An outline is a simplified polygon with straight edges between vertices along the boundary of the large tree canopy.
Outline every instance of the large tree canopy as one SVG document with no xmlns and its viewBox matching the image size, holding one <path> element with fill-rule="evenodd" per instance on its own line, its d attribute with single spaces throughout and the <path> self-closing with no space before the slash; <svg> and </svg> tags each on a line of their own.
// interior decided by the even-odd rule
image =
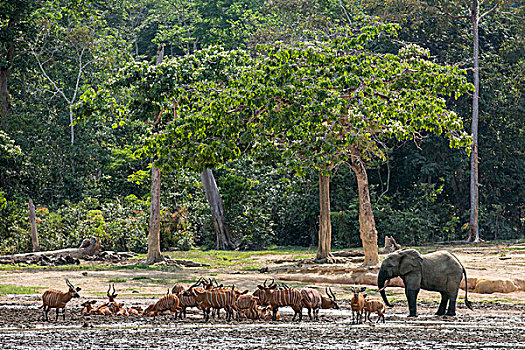
<svg viewBox="0 0 525 350">
<path fill-rule="evenodd" d="M 342 162 L 359 162 L 383 156 L 381 143 L 389 139 L 418 140 L 429 133 L 447 136 L 452 147 L 466 146 L 470 139 L 464 131 L 461 118 L 447 108 L 446 98 L 457 98 L 471 89 L 462 70 L 455 67 L 439 65 L 428 58 L 428 51 L 414 45 L 403 46 L 396 55 L 372 49 L 379 35 L 395 35 L 395 25 L 376 24 L 357 29 L 334 32 L 331 39 L 308 41 L 293 45 L 278 43 L 259 47 L 254 56 L 240 50 L 226 51 L 216 47 L 179 58 L 173 58 L 155 66 L 145 63 L 134 63 L 125 68 L 113 88 L 128 89 L 132 97 L 128 106 L 130 113 L 139 119 L 155 115 L 154 132 L 142 150 L 156 155 L 160 166 L 200 170 L 225 164 L 245 153 L 263 159 L 276 155 L 300 174 L 311 167 L 328 176 L 334 164 Z"/>
</svg>

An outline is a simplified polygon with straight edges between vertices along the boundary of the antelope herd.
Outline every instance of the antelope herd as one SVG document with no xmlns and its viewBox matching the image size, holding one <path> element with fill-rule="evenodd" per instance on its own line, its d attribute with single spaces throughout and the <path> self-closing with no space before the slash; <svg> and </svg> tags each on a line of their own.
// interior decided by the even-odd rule
<svg viewBox="0 0 525 350">
<path fill-rule="evenodd" d="M 242 291 L 234 286 L 226 287 L 214 280 L 201 277 L 196 283 L 189 285 L 178 283 L 155 303 L 142 310 L 141 306 L 133 306 L 125 308 L 123 303 L 114 300 L 117 296 L 114 285 L 110 284 L 106 293 L 108 300 L 95 308 L 96 300 L 87 301 L 83 303 L 81 312 L 82 316 L 95 315 L 113 315 L 126 316 L 133 315 L 137 316 L 154 317 L 158 315 L 172 315 L 181 319 L 186 316 L 186 308 L 193 307 L 200 309 L 203 313 L 205 323 L 215 314 L 220 319 L 220 310 L 224 309 L 226 313 L 226 320 L 230 321 L 233 317 L 239 320 L 247 319 L 256 320 L 277 320 L 281 318 L 278 308 L 288 306 L 294 310 L 293 322 L 297 318 L 302 321 L 302 309 L 307 308 L 310 320 L 319 321 L 319 309 L 339 309 L 338 301 L 330 287 L 326 289 L 326 296 L 316 289 L 312 288 L 295 289 L 283 284 L 276 284 L 274 280 L 267 286 L 267 279 L 250 295 L 248 290 Z M 353 298 L 349 301 L 352 312 L 352 323 L 363 323 L 363 319 L 371 322 L 370 317 L 371 313 L 376 312 L 378 317 L 376 322 L 385 321 L 384 315 L 386 308 L 381 300 L 367 299 L 367 295 L 363 293 L 366 287 L 358 288 L 352 288 Z M 65 321 L 65 306 L 71 299 L 80 297 L 78 293 L 81 289 L 72 285 L 70 281 L 66 279 L 66 283 L 69 288 L 68 293 L 50 289 L 42 295 L 43 320 L 48 322 L 48 313 L 51 308 L 56 308 L 56 321 L 59 316 L 59 309 L 63 309 L 62 316 Z"/>
</svg>

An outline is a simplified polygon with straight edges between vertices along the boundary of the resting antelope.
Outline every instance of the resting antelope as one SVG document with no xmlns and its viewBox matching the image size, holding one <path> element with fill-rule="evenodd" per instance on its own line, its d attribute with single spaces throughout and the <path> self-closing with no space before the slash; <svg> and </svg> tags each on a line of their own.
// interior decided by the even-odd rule
<svg viewBox="0 0 525 350">
<path fill-rule="evenodd" d="M 252 295 L 245 294 L 238 297 L 236 301 L 236 305 L 238 313 L 238 319 L 243 319 L 241 318 L 247 317 L 253 319 L 251 316 L 255 317 L 256 320 L 260 319 L 259 312 L 257 312 L 257 305 L 259 298 Z M 250 316 L 247 315 L 250 314 Z"/>
<path fill-rule="evenodd" d="M 80 311 L 83 316 L 91 314 L 93 314 L 93 313 L 96 309 L 93 308 L 93 304 L 97 303 L 96 302 L 96 300 L 90 300 L 92 301 L 87 301 L 80 305 L 84 308 Z"/>
<path fill-rule="evenodd" d="M 133 306 L 128 309 L 128 314 L 131 315 L 138 316 L 142 314 L 142 310 L 141 306 Z"/>
<path fill-rule="evenodd" d="M 164 311 L 168 310 L 174 313 L 177 318 L 177 313 L 180 309 L 179 304 L 179 300 L 177 296 L 173 294 L 167 294 L 162 297 L 154 304 L 150 305 L 143 311 L 142 316 L 151 316 L 155 317 L 158 314 Z"/>
<path fill-rule="evenodd" d="M 326 289 L 327 297 L 323 297 L 321 293 L 318 290 L 310 288 L 305 288 L 301 290 L 302 299 L 303 297 L 302 303 L 303 307 L 307 308 L 310 320 L 312 320 L 311 310 L 313 310 L 314 320 L 318 320 L 319 309 L 327 309 L 332 308 L 339 309 L 335 296 L 331 290 Z"/>
<path fill-rule="evenodd" d="M 266 286 L 266 280 L 263 285 L 258 285 L 259 290 L 261 290 L 260 297 L 262 305 L 271 305 L 273 312 L 273 316 L 272 318 L 275 322 L 277 313 L 279 307 L 284 306 L 291 306 L 295 313 L 292 319 L 293 322 L 298 314 L 300 322 L 302 319 L 302 296 L 300 291 L 294 288 L 288 288 L 278 289 L 274 282 L 269 286 Z"/>
<path fill-rule="evenodd" d="M 108 302 L 103 303 L 97 307 L 97 309 L 92 312 L 93 314 L 106 315 L 110 315 L 110 314 L 118 312 L 119 308 L 119 307 L 115 308 L 115 298 L 119 295 L 116 292 L 115 287 L 113 282 L 113 285 L 109 284 L 108 285 L 108 289 L 106 293 L 108 298 Z M 111 288 L 113 288 L 113 291 L 111 291 Z"/>
<path fill-rule="evenodd" d="M 359 288 L 355 287 L 351 289 L 354 294 L 353 297 L 350 302 L 352 311 L 352 321 L 353 325 L 356 321 L 358 323 L 356 324 L 362 323 L 362 318 L 364 310 L 365 304 L 365 299 L 366 295 L 360 294 L 366 290 L 366 287 Z"/>
<path fill-rule="evenodd" d="M 81 289 L 80 287 L 74 287 L 66 278 L 66 283 L 69 288 L 68 292 L 63 292 L 52 289 L 48 290 L 43 293 L 42 298 L 43 305 L 41 306 L 43 309 L 43 317 L 44 321 L 48 321 L 48 313 L 51 308 L 56 308 L 56 322 L 58 319 L 59 313 L 59 309 L 62 309 L 63 320 L 65 320 L 65 309 L 66 305 L 72 298 L 76 298 L 80 297 L 78 293 Z"/>
</svg>

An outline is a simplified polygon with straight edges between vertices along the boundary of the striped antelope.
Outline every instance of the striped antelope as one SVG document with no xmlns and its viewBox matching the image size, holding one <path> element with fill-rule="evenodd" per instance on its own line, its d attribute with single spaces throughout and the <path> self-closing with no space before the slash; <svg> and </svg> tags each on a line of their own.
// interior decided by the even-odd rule
<svg viewBox="0 0 525 350">
<path fill-rule="evenodd" d="M 185 318 L 186 316 L 186 309 L 189 307 L 198 307 L 199 309 L 199 305 L 195 299 L 192 295 L 186 295 L 183 293 L 181 293 L 177 295 L 179 299 L 181 311 L 178 318 L 182 319 L 184 315 Z M 204 289 L 200 288 L 196 288 L 197 290 L 204 291 Z"/>
<path fill-rule="evenodd" d="M 294 288 L 277 288 L 277 286 L 273 281 L 270 286 L 266 286 L 266 280 L 263 285 L 258 285 L 258 289 L 262 291 L 260 295 L 262 305 L 270 305 L 273 311 L 273 315 L 272 319 L 275 321 L 279 306 L 291 306 L 295 313 L 292 320 L 293 322 L 298 314 L 300 322 L 302 319 L 302 296 L 300 291 Z"/>
<path fill-rule="evenodd" d="M 259 313 L 255 310 L 257 310 L 257 305 L 259 298 L 252 295 L 243 294 L 239 296 L 236 301 L 236 305 L 238 313 L 238 319 L 243 319 L 241 318 L 247 317 L 253 319 L 247 315 L 249 314 L 255 317 L 258 321 L 260 318 Z"/>
<path fill-rule="evenodd" d="M 224 290 L 220 289 L 206 290 L 199 290 L 195 288 L 198 284 L 196 283 L 189 288 L 183 295 L 188 296 L 193 296 L 199 307 L 203 309 L 205 322 L 209 321 L 210 311 L 212 307 L 218 309 L 223 308 L 226 310 L 227 316 L 226 314 L 227 321 L 230 321 L 234 310 L 236 309 L 235 302 L 237 295 L 236 295 L 234 286 L 230 289 Z"/>
<path fill-rule="evenodd" d="M 78 293 L 81 289 L 80 287 L 74 287 L 66 278 L 66 283 L 69 288 L 68 292 L 63 292 L 52 289 L 48 290 L 43 293 L 42 298 L 43 305 L 41 306 L 43 309 L 43 317 L 44 321 L 48 321 L 48 313 L 51 308 L 56 308 L 56 322 L 58 319 L 59 313 L 59 309 L 62 309 L 63 320 L 65 320 L 65 308 L 67 303 L 73 298 L 78 298 L 80 297 Z"/>
<path fill-rule="evenodd" d="M 199 308 L 199 305 L 195 299 L 192 295 L 184 295 L 184 292 L 188 290 L 189 286 L 185 284 L 181 283 L 177 283 L 172 289 L 172 293 L 176 295 L 179 299 L 180 304 L 179 305 L 181 309 L 181 313 L 179 314 L 179 318 L 181 319 L 186 316 L 186 309 L 189 307 L 195 307 Z M 194 284 L 197 285 L 201 284 L 204 278 L 202 277 Z M 196 290 L 200 291 L 204 291 L 205 289 L 201 287 L 195 287 Z"/>
<path fill-rule="evenodd" d="M 190 287 L 186 284 L 182 283 L 176 283 L 172 289 L 172 294 L 178 295 L 182 293 L 188 289 Z"/>
<path fill-rule="evenodd" d="M 318 290 L 310 288 L 303 288 L 301 292 L 303 299 L 302 301 L 303 307 L 308 309 L 308 313 L 310 320 L 312 320 L 311 311 L 312 309 L 314 316 L 314 320 L 319 320 L 318 313 L 319 315 L 319 309 L 327 309 L 332 308 L 339 309 L 337 301 L 331 289 L 326 289 L 326 293 L 328 297 L 324 297 Z"/>
<path fill-rule="evenodd" d="M 177 312 L 180 311 L 179 299 L 176 295 L 172 294 L 167 294 L 162 297 L 154 304 L 150 305 L 143 311 L 142 316 L 151 316 L 155 317 L 158 314 L 164 311 L 168 310 L 174 313 L 177 318 Z"/>
<path fill-rule="evenodd" d="M 271 306 L 267 306 L 263 307 L 258 307 L 260 311 L 260 318 L 267 321 L 273 320 L 273 314 Z M 279 312 L 277 312 L 275 318 L 276 316 L 276 320 L 280 320 L 281 318 L 281 316 Z"/>
</svg>

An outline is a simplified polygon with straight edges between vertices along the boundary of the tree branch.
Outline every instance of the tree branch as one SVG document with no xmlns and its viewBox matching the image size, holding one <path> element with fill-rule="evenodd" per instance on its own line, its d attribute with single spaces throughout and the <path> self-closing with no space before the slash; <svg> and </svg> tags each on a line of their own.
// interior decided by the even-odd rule
<svg viewBox="0 0 525 350">
<path fill-rule="evenodd" d="M 494 12 L 498 7 L 498 5 L 495 5 L 493 8 L 487 11 L 481 15 L 480 14 L 479 21 L 480 21 L 485 17 L 490 14 Z"/>
<path fill-rule="evenodd" d="M 68 104 L 71 104 L 71 102 L 67 97 L 61 88 L 59 88 L 55 82 L 49 77 L 36 53 L 32 48 L 31 52 L 35 58 L 41 71 L 44 76 L 53 86 L 60 95 L 66 100 Z"/>
<path fill-rule="evenodd" d="M 437 8 L 439 10 L 444 14 L 453 19 L 469 19 L 472 17 L 467 15 L 460 16 L 456 16 L 451 14 L 447 11 L 442 8 L 442 7 L 437 5 L 433 5 L 433 7 Z"/>
</svg>

